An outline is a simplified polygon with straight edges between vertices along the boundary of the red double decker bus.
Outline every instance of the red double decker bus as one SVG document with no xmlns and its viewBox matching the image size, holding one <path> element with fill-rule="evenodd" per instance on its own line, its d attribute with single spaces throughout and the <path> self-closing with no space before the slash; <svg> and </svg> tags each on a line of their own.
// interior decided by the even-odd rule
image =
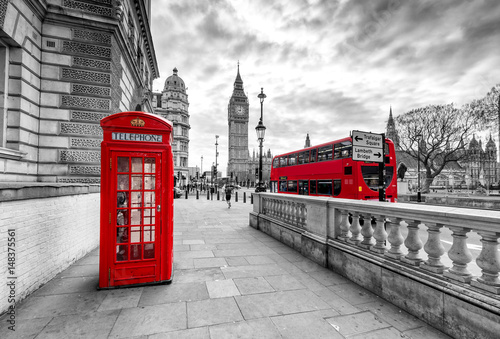
<svg viewBox="0 0 500 339">
<path fill-rule="evenodd" d="M 349 137 L 280 155 L 274 157 L 270 176 L 271 184 L 270 192 L 316 196 L 328 196 L 342 198 L 364 200 L 379 200 L 378 188 L 379 184 L 379 163 L 356 161 L 352 160 L 352 138 Z M 386 138 L 384 148 L 385 179 L 386 199 L 392 202 L 397 202 L 397 176 L 395 175 L 396 161 L 395 149 L 392 141 Z"/>
</svg>

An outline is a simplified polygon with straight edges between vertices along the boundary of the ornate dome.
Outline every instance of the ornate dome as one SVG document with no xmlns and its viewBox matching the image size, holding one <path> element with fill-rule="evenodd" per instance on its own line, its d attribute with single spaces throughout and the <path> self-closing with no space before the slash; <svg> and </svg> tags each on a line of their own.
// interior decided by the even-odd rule
<svg viewBox="0 0 500 339">
<path fill-rule="evenodd" d="M 183 92 L 186 90 L 184 81 L 177 75 L 178 71 L 176 67 L 173 70 L 173 75 L 169 76 L 166 80 L 165 83 L 164 90 L 175 90 L 175 89 L 179 90 Z"/>
<path fill-rule="evenodd" d="M 490 150 L 494 150 L 494 152 L 496 152 L 497 148 L 495 143 L 492 138 L 492 137 L 490 133 L 490 138 L 486 145 L 486 151 Z"/>
<path fill-rule="evenodd" d="M 470 142 L 469 146 L 469 150 L 474 150 L 481 149 L 481 148 L 478 141 L 476 139 L 474 134 L 473 137 L 471 141 Z"/>
</svg>

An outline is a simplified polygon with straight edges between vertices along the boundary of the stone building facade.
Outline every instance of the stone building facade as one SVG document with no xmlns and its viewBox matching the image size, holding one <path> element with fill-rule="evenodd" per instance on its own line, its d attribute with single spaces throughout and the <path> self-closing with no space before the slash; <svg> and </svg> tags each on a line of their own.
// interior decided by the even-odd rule
<svg viewBox="0 0 500 339">
<path fill-rule="evenodd" d="M 172 75 L 167 78 L 162 93 L 153 93 L 153 105 L 155 109 L 155 113 L 164 117 L 173 123 L 173 138 L 172 147 L 174 162 L 174 172 L 177 186 L 187 185 L 190 176 L 188 167 L 189 145 L 189 132 L 190 128 L 188 106 L 189 108 L 188 96 L 186 92 L 186 86 L 182 78 L 178 77 L 178 69 L 174 67 Z"/>
<path fill-rule="evenodd" d="M 259 167 L 259 153 L 254 151 L 252 156 L 250 156 L 248 144 L 249 101 L 244 91 L 243 82 L 240 74 L 238 65 L 237 75 L 233 87 L 233 91 L 228 104 L 228 157 L 227 176 L 237 180 L 240 185 L 249 186 L 254 186 L 258 179 L 256 172 Z M 267 153 L 263 151 L 263 167 L 262 178 L 265 183 L 269 183 L 272 156 L 269 149 Z"/>
<path fill-rule="evenodd" d="M 448 163 L 443 170 L 434 180 L 431 187 L 438 188 L 474 189 L 481 186 L 487 188 L 493 185 L 498 186 L 500 178 L 500 167 L 497 158 L 497 147 L 490 134 L 484 150 L 480 139 L 479 142 L 474 135 L 467 146 L 463 145 L 463 151 L 466 155 L 461 161 Z M 393 117 L 391 107 L 388 121 L 386 127 L 386 137 L 392 140 L 395 144 L 398 169 L 402 164 L 408 169 L 405 178 L 411 189 L 415 189 L 418 185 L 417 161 L 399 149 L 399 135 Z M 426 174 L 424 165 L 420 164 L 420 172 L 421 188 Z"/>
<path fill-rule="evenodd" d="M 153 112 L 151 97 L 152 82 L 159 74 L 149 23 L 151 4 L 149 0 L 101 0 L 97 1 L 75 0 L 18 0 L 14 1 L 2 1 L 0 5 L 0 128 L 0 181 L 10 181 L 78 183 L 100 183 L 100 143 L 103 137 L 99 122 L 103 117 L 121 111 L 138 110 Z"/>
</svg>

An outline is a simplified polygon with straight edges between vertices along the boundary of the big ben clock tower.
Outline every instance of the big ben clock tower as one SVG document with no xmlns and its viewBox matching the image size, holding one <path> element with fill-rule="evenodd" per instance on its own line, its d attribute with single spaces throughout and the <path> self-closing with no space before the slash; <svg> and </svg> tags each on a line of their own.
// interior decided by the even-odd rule
<svg viewBox="0 0 500 339">
<path fill-rule="evenodd" d="M 248 163 L 249 159 L 248 142 L 249 105 L 247 96 L 244 94 L 243 83 L 239 71 L 239 64 L 236 78 L 234 84 L 233 93 L 229 101 L 228 108 L 228 126 L 229 126 L 228 159 L 227 174 L 229 178 L 232 172 L 235 180 L 237 176 L 239 181 L 246 180 L 248 175 Z"/>
</svg>

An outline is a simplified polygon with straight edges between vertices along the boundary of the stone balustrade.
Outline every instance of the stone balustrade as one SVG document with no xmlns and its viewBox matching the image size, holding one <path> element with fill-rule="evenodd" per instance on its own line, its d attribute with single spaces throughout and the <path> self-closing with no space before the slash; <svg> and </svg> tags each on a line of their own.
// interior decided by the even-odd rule
<svg viewBox="0 0 500 339">
<path fill-rule="evenodd" d="M 490 328 L 486 319 L 500 330 L 500 254 L 499 250 L 500 226 L 500 211 L 399 203 L 391 203 L 265 193 L 259 193 L 254 201 L 254 209 L 250 216 L 250 225 L 257 228 L 299 251 L 308 258 L 341 274 L 455 337 L 466 337 L 473 332 L 474 326 Z M 476 318 L 467 312 L 459 314 L 457 306 L 464 303 L 482 317 Z M 425 304 L 420 306 L 411 305 L 405 299 L 411 296 Z M 414 283 L 418 284 L 417 291 L 406 290 Z M 452 304 L 447 300 L 450 296 L 455 299 Z M 434 309 L 429 312 L 429 305 L 434 303 Z M 444 232 L 449 235 L 443 242 Z"/>
</svg>

